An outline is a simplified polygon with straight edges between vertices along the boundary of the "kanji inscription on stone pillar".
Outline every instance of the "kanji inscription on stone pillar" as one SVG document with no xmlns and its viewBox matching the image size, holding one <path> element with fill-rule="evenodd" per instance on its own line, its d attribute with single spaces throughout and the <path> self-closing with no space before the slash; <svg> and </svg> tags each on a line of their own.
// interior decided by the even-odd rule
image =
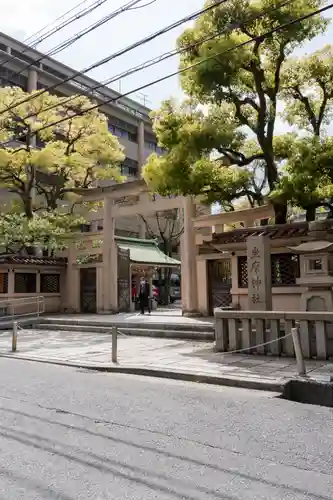
<svg viewBox="0 0 333 500">
<path fill-rule="evenodd" d="M 259 236 L 250 236 L 247 240 L 247 253 L 248 275 L 248 310 L 272 310 L 271 270 L 271 266 L 270 243 L 269 238 L 264 235 Z"/>
</svg>

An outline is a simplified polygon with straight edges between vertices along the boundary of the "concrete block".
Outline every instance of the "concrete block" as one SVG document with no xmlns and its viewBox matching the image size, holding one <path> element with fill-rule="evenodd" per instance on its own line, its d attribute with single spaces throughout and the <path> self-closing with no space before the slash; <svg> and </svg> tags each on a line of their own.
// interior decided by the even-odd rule
<svg viewBox="0 0 333 500">
<path fill-rule="evenodd" d="M 322 382 L 312 379 L 296 379 L 288 382 L 284 387 L 282 398 L 292 401 L 328 407 L 333 407 L 333 382 Z"/>
</svg>

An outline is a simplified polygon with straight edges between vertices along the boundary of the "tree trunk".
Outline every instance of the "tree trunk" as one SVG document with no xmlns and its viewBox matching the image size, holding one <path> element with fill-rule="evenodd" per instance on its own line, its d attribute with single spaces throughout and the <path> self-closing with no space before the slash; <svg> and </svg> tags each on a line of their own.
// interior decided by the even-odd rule
<svg viewBox="0 0 333 500">
<path fill-rule="evenodd" d="M 274 202 L 272 202 L 275 214 L 275 224 L 285 224 L 287 221 L 287 205 L 288 204 L 279 202 L 280 203 Z"/>
<path fill-rule="evenodd" d="M 275 188 L 278 181 L 278 170 L 274 159 L 273 144 L 267 144 L 266 138 L 265 140 L 258 137 L 258 141 L 264 152 L 266 149 L 265 157 L 267 182 L 271 193 Z M 272 204 L 274 209 L 275 215 L 275 224 L 285 224 L 287 221 L 287 203 L 280 201 L 273 201 Z"/>
<path fill-rule="evenodd" d="M 32 199 L 30 195 L 26 195 L 28 196 L 23 196 L 22 198 L 24 209 L 24 211 L 26 215 L 29 219 L 33 218 L 33 212 L 32 203 Z"/>
<path fill-rule="evenodd" d="M 308 207 L 307 206 L 306 213 L 306 221 L 309 222 L 314 221 L 316 217 L 316 206 L 312 205 Z"/>
<path fill-rule="evenodd" d="M 51 211 L 53 211 L 57 210 L 58 206 L 57 202 L 61 199 L 61 196 L 59 192 L 53 193 L 55 192 L 51 192 L 47 198 L 47 209 Z"/>
</svg>

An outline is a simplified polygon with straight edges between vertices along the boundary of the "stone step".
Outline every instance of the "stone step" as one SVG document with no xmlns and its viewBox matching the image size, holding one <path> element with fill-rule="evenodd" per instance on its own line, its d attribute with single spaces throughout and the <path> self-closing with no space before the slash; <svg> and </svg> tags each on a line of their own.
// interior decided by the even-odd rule
<svg viewBox="0 0 333 500">
<path fill-rule="evenodd" d="M 119 326 L 119 335 L 137 336 L 161 338 L 169 338 L 185 340 L 191 340 L 214 341 L 214 332 L 205 331 L 187 330 L 173 329 L 170 325 L 170 329 L 148 328 L 139 328 L 132 326 Z M 75 325 L 71 325 L 69 330 L 69 326 L 62 323 L 56 324 L 40 323 L 32 327 L 26 327 L 25 329 L 56 331 L 62 331 L 70 333 L 72 332 L 93 333 L 109 333 L 111 336 L 111 330 L 112 326 L 108 325 L 107 327 L 103 326 Z"/>
<path fill-rule="evenodd" d="M 154 321 L 153 317 L 146 316 L 148 321 L 143 320 L 119 321 L 115 315 L 114 319 L 106 321 L 77 319 L 73 318 L 68 319 L 53 317 L 41 317 L 38 322 L 39 325 L 47 324 L 48 325 L 62 325 L 66 326 L 99 327 L 110 329 L 114 326 L 121 328 L 139 329 L 148 330 L 154 329 L 155 330 L 178 330 L 190 332 L 194 331 L 207 333 L 208 332 L 214 333 L 215 331 L 213 323 L 205 322 L 182 322 L 182 318 L 179 318 L 179 322 L 167 322 L 167 318 L 165 322 L 159 321 Z"/>
<path fill-rule="evenodd" d="M 7 330 L 12 330 L 13 326 L 13 322 L 16 321 L 19 325 L 20 327 L 31 326 L 39 323 L 40 319 L 41 318 L 35 317 L 31 317 L 27 318 L 26 316 L 15 316 L 15 318 L 2 318 L 0 322 L 0 331 Z"/>
</svg>

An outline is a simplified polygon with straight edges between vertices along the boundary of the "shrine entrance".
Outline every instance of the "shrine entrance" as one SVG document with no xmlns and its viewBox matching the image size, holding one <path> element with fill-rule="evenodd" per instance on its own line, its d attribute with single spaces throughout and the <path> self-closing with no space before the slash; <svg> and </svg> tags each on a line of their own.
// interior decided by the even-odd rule
<svg viewBox="0 0 333 500">
<path fill-rule="evenodd" d="M 89 268 L 80 268 L 80 309 L 82 313 L 88 313 L 92 314 L 96 313 L 97 306 L 96 301 L 96 267 Z"/>
<path fill-rule="evenodd" d="M 231 259 L 221 259 L 217 260 L 209 260 L 208 263 L 209 296 L 209 311 L 212 316 L 215 307 L 225 307 L 230 306 L 232 302 L 231 289 L 232 280 L 231 271 Z"/>
</svg>

